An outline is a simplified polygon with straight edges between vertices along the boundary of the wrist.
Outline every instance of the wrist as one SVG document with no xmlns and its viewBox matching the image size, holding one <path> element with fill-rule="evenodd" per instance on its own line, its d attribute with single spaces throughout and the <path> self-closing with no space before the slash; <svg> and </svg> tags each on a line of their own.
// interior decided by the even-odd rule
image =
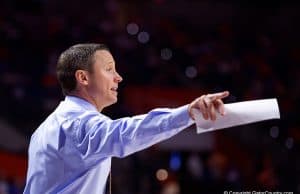
<svg viewBox="0 0 300 194">
<path fill-rule="evenodd" d="M 191 103 L 189 104 L 188 105 L 188 112 L 189 116 L 191 119 L 195 120 L 195 119 L 192 113 L 192 103 Z"/>
</svg>

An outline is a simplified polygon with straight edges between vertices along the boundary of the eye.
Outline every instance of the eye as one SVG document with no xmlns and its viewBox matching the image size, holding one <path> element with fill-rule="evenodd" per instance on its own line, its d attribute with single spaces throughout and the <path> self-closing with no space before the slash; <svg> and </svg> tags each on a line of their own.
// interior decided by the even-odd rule
<svg viewBox="0 0 300 194">
<path fill-rule="evenodd" d="M 114 69 L 112 67 L 108 67 L 107 69 L 106 67 L 106 71 L 110 72 L 111 71 Z"/>
</svg>

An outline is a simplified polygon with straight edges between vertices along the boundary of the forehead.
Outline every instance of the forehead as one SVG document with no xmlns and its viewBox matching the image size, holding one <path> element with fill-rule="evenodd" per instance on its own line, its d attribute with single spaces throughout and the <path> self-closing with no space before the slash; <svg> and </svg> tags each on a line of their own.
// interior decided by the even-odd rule
<svg viewBox="0 0 300 194">
<path fill-rule="evenodd" d="M 110 63 L 114 63 L 114 59 L 110 52 L 106 50 L 97 50 L 94 55 L 95 61 L 97 63 L 99 62 L 105 64 Z"/>
</svg>

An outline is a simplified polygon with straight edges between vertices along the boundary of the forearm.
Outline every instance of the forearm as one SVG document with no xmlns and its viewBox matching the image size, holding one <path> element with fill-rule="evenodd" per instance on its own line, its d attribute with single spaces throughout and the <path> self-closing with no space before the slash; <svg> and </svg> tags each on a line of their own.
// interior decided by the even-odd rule
<svg viewBox="0 0 300 194">
<path fill-rule="evenodd" d="M 132 128 L 123 129 L 121 138 L 123 143 L 121 147 L 125 150 L 122 151 L 122 155 L 117 155 L 115 156 L 122 157 L 126 156 L 132 153 L 146 148 L 171 137 L 193 124 L 193 121 L 190 117 L 188 111 L 188 105 L 173 109 L 155 109 L 145 115 L 130 118 L 127 122 L 132 122 Z"/>
</svg>

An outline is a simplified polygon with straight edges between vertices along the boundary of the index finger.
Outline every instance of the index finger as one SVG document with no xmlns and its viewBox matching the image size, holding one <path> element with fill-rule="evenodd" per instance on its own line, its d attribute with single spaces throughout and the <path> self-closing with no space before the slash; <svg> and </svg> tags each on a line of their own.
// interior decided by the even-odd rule
<svg viewBox="0 0 300 194">
<path fill-rule="evenodd" d="M 222 99 L 228 96 L 229 96 L 229 91 L 225 91 L 223 92 L 216 93 L 212 94 L 209 94 L 208 97 L 213 101 L 218 99 Z"/>
</svg>

